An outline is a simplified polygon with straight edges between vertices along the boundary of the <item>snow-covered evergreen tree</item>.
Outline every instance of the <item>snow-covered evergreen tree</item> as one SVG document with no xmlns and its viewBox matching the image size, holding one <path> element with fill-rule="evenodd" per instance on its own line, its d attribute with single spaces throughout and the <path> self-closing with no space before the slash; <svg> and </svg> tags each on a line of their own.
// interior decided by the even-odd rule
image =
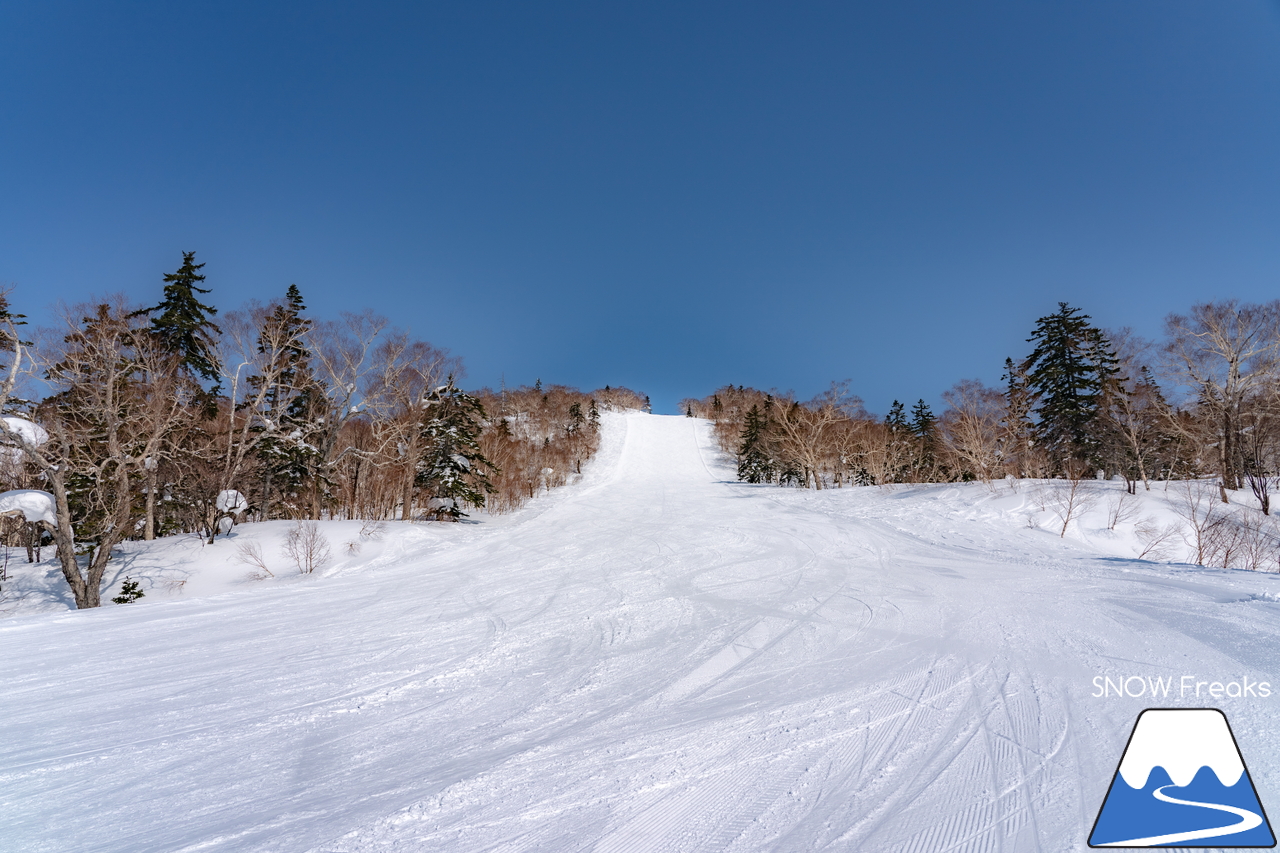
<svg viewBox="0 0 1280 853">
<path fill-rule="evenodd" d="M 264 320 L 259 336 L 259 353 L 269 353 L 274 363 L 264 366 L 263 374 L 272 377 L 266 390 L 263 409 L 259 414 L 261 422 L 253 428 L 266 434 L 256 446 L 262 473 L 261 515 L 269 518 L 273 493 L 277 491 L 287 498 L 297 498 L 307 481 L 319 475 L 321 467 L 317 451 L 310 441 L 314 420 L 324 409 L 321 392 L 310 365 L 311 354 L 304 339 L 312 321 L 302 315 L 306 307 L 297 285 L 289 285 L 284 302 L 276 305 Z M 249 387 L 256 388 L 269 381 L 256 374 L 248 379 Z"/>
<path fill-rule="evenodd" d="M 775 466 L 768 449 L 767 438 L 767 420 L 760 412 L 758 405 L 753 404 L 746 417 L 738 450 L 738 462 L 737 473 L 738 479 L 751 483 L 763 483 L 772 482 Z"/>
<path fill-rule="evenodd" d="M 462 510 L 463 503 L 477 508 L 484 505 L 485 495 L 495 492 L 488 473 L 499 470 L 483 455 L 478 441 L 487 417 L 483 406 L 479 400 L 458 388 L 450 374 L 446 384 L 432 391 L 428 398 L 427 418 L 422 427 L 426 453 L 418 462 L 416 484 L 440 502 L 435 511 L 439 518 L 456 521 L 468 515 Z"/>
<path fill-rule="evenodd" d="M 573 402 L 568 409 L 568 422 L 565 429 L 568 434 L 573 435 L 580 431 L 586 422 L 586 418 L 583 413 L 580 402 Z"/>
</svg>

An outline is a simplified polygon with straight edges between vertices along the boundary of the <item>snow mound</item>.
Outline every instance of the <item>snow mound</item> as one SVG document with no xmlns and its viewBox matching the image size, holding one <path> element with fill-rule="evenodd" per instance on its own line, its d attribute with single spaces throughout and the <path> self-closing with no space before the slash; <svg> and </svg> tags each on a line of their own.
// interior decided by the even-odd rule
<svg viewBox="0 0 1280 853">
<path fill-rule="evenodd" d="M 224 490 L 218 493 L 216 500 L 216 506 L 219 511 L 233 513 L 238 513 L 247 509 L 248 505 L 247 501 L 241 493 L 236 490 Z"/>
<path fill-rule="evenodd" d="M 44 522 L 52 525 L 56 524 L 56 506 L 54 496 L 46 491 L 25 489 L 8 491 L 0 493 L 0 515 L 20 514 L 29 522 Z"/>
<path fill-rule="evenodd" d="M 29 443 L 38 446 L 45 444 L 49 437 L 47 431 L 40 426 L 24 418 L 12 416 L 2 418 L 10 431 L 19 435 Z"/>
</svg>

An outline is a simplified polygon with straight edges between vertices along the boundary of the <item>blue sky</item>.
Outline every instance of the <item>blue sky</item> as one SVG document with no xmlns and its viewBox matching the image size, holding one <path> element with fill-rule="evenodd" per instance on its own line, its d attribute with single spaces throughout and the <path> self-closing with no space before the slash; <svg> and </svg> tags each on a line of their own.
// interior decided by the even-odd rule
<svg viewBox="0 0 1280 853">
<path fill-rule="evenodd" d="M 220 309 L 281 295 L 296 282 L 316 316 L 369 307 L 466 360 L 468 384 L 625 384 L 651 394 L 659 411 L 728 382 L 814 394 L 843 377 L 881 414 L 894 398 L 932 400 L 962 377 L 998 382 L 1005 356 L 1022 356 L 1035 319 L 1068 300 L 1106 327 L 1128 325 L 1155 337 L 1166 314 L 1212 298 L 1280 298 L 1280 13 L 1275 3 L 1246 2 L 632 3 L 105 3 L 8 0 L 0 9 L 0 277 L 17 306 L 38 319 L 50 303 L 118 291 L 152 303 L 185 249 L 197 251 Z"/>
</svg>

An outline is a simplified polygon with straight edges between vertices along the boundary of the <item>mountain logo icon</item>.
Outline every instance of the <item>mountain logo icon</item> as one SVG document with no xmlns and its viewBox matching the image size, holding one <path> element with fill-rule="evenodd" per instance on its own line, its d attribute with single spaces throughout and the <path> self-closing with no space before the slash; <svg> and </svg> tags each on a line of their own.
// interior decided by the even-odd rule
<svg viewBox="0 0 1280 853">
<path fill-rule="evenodd" d="M 1093 848 L 1195 847 L 1272 848 L 1277 843 L 1225 715 L 1218 709 L 1146 709 L 1139 715 L 1087 843 Z"/>
</svg>

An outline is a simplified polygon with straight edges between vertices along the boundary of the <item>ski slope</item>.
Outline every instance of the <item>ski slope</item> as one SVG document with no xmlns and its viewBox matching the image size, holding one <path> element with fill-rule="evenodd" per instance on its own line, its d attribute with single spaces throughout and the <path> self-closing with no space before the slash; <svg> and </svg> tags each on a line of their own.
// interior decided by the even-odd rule
<svg viewBox="0 0 1280 853">
<path fill-rule="evenodd" d="M 392 525 L 364 557 L 343 557 L 333 572 L 206 597 L 149 598 L 132 606 L 17 616 L 0 623 L 0 849 L 8 851 L 598 851 L 1018 851 L 1083 849 L 1137 713 L 1146 706 L 1219 706 L 1227 712 L 1263 804 L 1280 812 L 1280 739 L 1272 732 L 1280 695 L 1280 585 L 1276 576 L 1148 563 L 1107 554 L 983 510 L 981 485 L 806 491 L 737 484 L 701 420 L 633 414 L 608 416 L 604 445 L 583 482 L 543 497 L 513 517 L 474 525 Z M 1183 675 L 1271 680 L 1273 698 L 1198 700 L 1094 697 L 1095 675 Z"/>
</svg>

